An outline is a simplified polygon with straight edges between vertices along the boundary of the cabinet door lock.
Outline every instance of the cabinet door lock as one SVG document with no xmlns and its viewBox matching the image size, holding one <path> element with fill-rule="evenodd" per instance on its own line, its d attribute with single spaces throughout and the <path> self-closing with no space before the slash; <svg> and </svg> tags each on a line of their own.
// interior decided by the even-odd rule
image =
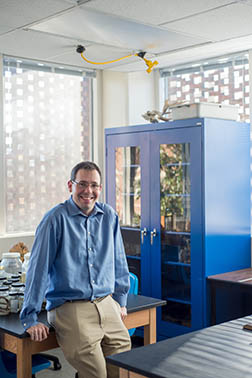
<svg viewBox="0 0 252 378">
<path fill-rule="evenodd" d="M 148 235 L 147 234 L 147 229 L 145 226 L 141 231 L 141 242 L 143 245 L 144 241 L 144 236 Z"/>
<path fill-rule="evenodd" d="M 157 236 L 157 233 L 156 228 L 153 228 L 153 229 L 150 234 L 151 234 L 151 246 L 153 243 L 153 238 Z"/>
</svg>

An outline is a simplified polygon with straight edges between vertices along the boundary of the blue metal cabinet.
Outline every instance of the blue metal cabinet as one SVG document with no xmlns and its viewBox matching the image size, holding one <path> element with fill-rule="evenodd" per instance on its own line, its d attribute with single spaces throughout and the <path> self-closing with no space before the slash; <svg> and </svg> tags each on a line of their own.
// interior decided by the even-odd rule
<svg viewBox="0 0 252 378">
<path fill-rule="evenodd" d="M 209 317 L 206 278 L 209 275 L 250 267 L 250 155 L 249 124 L 225 120 L 196 118 L 166 123 L 106 129 L 106 191 L 107 201 L 118 211 L 130 271 L 139 277 L 139 292 L 145 295 L 166 299 L 168 304 L 158 311 L 158 333 L 160 338 L 174 336 L 207 326 Z"/>
</svg>

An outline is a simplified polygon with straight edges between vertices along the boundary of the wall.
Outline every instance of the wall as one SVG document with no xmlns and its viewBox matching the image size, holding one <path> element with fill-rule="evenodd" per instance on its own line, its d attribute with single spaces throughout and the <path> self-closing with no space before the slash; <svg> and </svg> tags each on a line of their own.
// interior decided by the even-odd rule
<svg viewBox="0 0 252 378">
<path fill-rule="evenodd" d="M 24 234 L 10 236 L 6 237 L 0 237 L 0 260 L 3 252 L 8 252 L 10 248 L 11 248 L 16 244 L 20 242 L 22 242 L 27 246 L 29 251 L 31 250 L 32 245 L 34 238 L 33 232 L 29 234 L 23 235 Z"/>
<path fill-rule="evenodd" d="M 153 72 L 149 74 L 145 72 L 124 73 L 109 71 L 104 71 L 102 80 L 103 84 L 103 127 L 106 128 L 133 125 L 146 123 L 146 121 L 140 116 L 148 110 L 153 110 L 156 105 L 155 101 L 156 89 L 156 77 Z"/>
<path fill-rule="evenodd" d="M 103 128 L 112 127 L 123 126 L 128 124 L 128 74 L 124 73 L 108 71 L 103 71 L 102 81 L 103 89 L 103 99 L 102 103 L 103 115 Z"/>
<path fill-rule="evenodd" d="M 149 123 L 141 115 L 145 113 L 150 110 L 159 110 L 159 75 L 157 71 L 153 72 L 149 74 L 145 72 L 137 72 L 128 74 L 128 83 L 129 91 L 128 89 L 129 99 L 129 120 L 128 124 L 131 125 Z"/>
</svg>

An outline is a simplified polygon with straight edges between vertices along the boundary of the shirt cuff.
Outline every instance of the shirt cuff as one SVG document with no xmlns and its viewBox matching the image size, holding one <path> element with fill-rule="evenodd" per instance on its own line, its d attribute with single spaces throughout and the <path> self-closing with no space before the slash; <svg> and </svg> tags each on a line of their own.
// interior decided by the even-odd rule
<svg viewBox="0 0 252 378">
<path fill-rule="evenodd" d="M 20 316 L 20 319 L 23 326 L 25 330 L 25 331 L 32 326 L 36 325 L 38 323 L 37 321 L 37 317 L 35 313 L 34 316 L 24 317 Z"/>
<path fill-rule="evenodd" d="M 24 328 L 25 331 L 31 327 L 32 326 L 36 325 L 38 323 L 33 321 L 32 322 L 26 321 L 27 322 L 22 322 L 22 324 Z"/>
<path fill-rule="evenodd" d="M 122 294 L 124 295 L 114 293 L 113 295 L 113 299 L 117 301 L 121 307 L 126 307 L 127 303 L 127 294 Z"/>
</svg>

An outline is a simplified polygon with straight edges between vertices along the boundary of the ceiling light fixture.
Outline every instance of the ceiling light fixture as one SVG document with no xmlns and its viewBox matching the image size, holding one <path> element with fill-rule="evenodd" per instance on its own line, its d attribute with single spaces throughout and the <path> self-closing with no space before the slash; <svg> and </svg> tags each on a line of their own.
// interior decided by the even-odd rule
<svg viewBox="0 0 252 378">
<path fill-rule="evenodd" d="M 86 62 L 90 64 L 101 65 L 107 64 L 114 63 L 119 61 L 133 56 L 137 56 L 145 61 L 146 64 L 148 68 L 147 68 L 146 72 L 149 73 L 153 70 L 153 68 L 159 63 L 155 60 L 153 63 L 152 61 L 145 58 L 145 56 L 146 52 L 140 52 L 135 54 L 131 54 L 114 60 L 103 62 L 94 62 L 87 59 L 83 54 L 85 50 L 86 50 L 84 46 L 80 45 L 78 45 L 76 51 L 76 52 L 81 54 L 81 56 Z"/>
</svg>

